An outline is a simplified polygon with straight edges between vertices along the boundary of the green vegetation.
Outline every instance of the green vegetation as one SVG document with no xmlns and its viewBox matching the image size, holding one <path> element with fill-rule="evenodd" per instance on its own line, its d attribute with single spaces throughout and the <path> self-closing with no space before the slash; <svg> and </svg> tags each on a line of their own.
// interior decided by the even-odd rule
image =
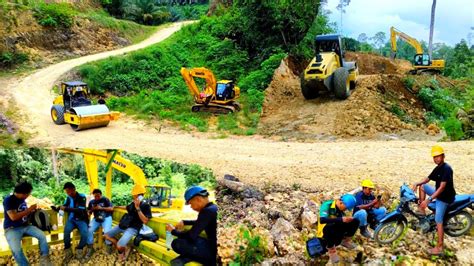
<svg viewBox="0 0 474 266">
<path fill-rule="evenodd" d="M 33 8 L 34 16 L 40 25 L 47 27 L 59 27 L 70 28 L 74 21 L 74 17 L 76 13 L 72 6 L 67 3 L 39 3 Z"/>
<path fill-rule="evenodd" d="M 87 194 L 89 190 L 82 156 L 58 153 L 57 158 L 59 167 L 58 178 L 53 177 L 51 150 L 33 148 L 29 149 L 0 149 L 0 170 L 3 174 L 0 178 L 0 194 L 2 198 L 13 190 L 14 184 L 22 180 L 32 181 L 34 188 L 32 195 L 40 198 L 47 197 L 57 204 L 62 203 L 66 197 L 61 186 L 68 181 L 72 181 L 76 186 L 79 192 Z M 186 187 L 195 184 L 199 184 L 212 189 L 215 185 L 215 178 L 211 170 L 197 165 L 189 165 L 153 158 L 123 152 L 122 156 L 130 160 L 143 170 L 150 184 L 166 184 L 172 187 L 172 194 L 178 197 L 182 196 Z M 133 185 L 131 178 L 120 172 L 114 170 L 112 192 L 113 190 L 112 202 L 116 205 L 124 205 L 130 202 L 130 192 Z M 101 164 L 99 168 L 100 188 L 105 191 L 105 165 Z M 34 184 L 43 184 L 38 187 Z"/>
<path fill-rule="evenodd" d="M 458 120 L 457 114 L 460 109 L 465 110 L 469 110 L 473 108 L 474 104 L 474 85 L 472 84 L 463 90 L 458 89 L 460 88 L 444 89 L 435 85 L 434 89 L 425 87 L 420 90 L 418 94 L 419 99 L 421 100 L 428 111 L 426 114 L 426 118 L 427 122 L 432 123 L 432 122 L 440 124 L 445 130 L 449 138 L 453 140 L 457 140 L 465 138 L 463 130 L 461 121 Z M 432 84 L 437 84 L 435 80 Z"/>
<path fill-rule="evenodd" d="M 203 17 L 199 23 L 187 26 L 165 41 L 152 47 L 121 57 L 111 58 L 82 66 L 77 70 L 95 93 L 110 92 L 119 97 L 112 97 L 109 102 L 111 108 L 146 119 L 164 119 L 174 121 L 184 129 L 195 129 L 206 132 L 210 126 L 208 120 L 211 115 L 201 113 L 197 114 L 190 111 L 193 100 L 179 72 L 181 67 L 206 67 L 212 70 L 218 79 L 231 79 L 236 80 L 241 89 L 241 103 L 244 109 L 236 115 L 232 115 L 228 118 L 219 118 L 217 128 L 222 131 L 238 134 L 250 135 L 255 133 L 258 124 L 264 97 L 264 91 L 271 80 L 275 69 L 287 54 L 301 58 L 312 54 L 311 42 L 316 34 L 330 31 L 326 16 L 316 16 L 319 1 L 309 1 L 296 4 L 287 2 L 257 4 L 244 1 L 236 1 L 233 6 L 224 11 L 219 16 Z"/>
<path fill-rule="evenodd" d="M 16 65 L 18 65 L 28 61 L 29 57 L 27 54 L 19 52 L 13 52 L 3 51 L 1 52 L 0 53 L 0 68 L 10 68 Z"/>
<path fill-rule="evenodd" d="M 206 14 L 209 6 L 206 1 L 202 1 L 198 4 L 179 4 L 175 1 L 136 0 L 113 0 L 109 1 L 102 1 L 102 6 L 112 15 L 117 18 L 131 20 L 141 24 L 150 25 L 157 25 L 168 22 L 173 22 L 185 20 L 196 20 Z"/>
<path fill-rule="evenodd" d="M 258 234 L 254 234 L 251 230 L 241 226 L 240 231 L 240 238 L 236 241 L 240 241 L 242 244 L 239 248 L 239 253 L 236 254 L 234 260 L 229 264 L 230 266 L 251 265 L 257 264 L 262 262 L 264 258 L 265 252 L 265 248 L 262 239 Z"/>
</svg>

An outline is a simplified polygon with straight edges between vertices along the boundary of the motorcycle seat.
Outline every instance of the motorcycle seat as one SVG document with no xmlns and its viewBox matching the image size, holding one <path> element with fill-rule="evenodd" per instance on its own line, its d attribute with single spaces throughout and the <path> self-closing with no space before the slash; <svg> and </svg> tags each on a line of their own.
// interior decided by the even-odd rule
<svg viewBox="0 0 474 266">
<path fill-rule="evenodd" d="M 454 202 L 452 203 L 448 206 L 448 210 L 454 209 L 469 202 L 470 202 L 471 198 L 469 195 L 456 195 L 455 198 Z M 436 201 L 429 203 L 428 208 L 432 211 L 434 211 L 436 208 Z"/>
</svg>

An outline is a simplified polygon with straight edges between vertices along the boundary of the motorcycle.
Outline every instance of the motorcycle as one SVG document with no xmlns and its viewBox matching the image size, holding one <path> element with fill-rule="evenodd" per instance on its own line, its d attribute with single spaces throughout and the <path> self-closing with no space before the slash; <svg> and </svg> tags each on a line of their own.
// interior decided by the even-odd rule
<svg viewBox="0 0 474 266">
<path fill-rule="evenodd" d="M 434 212 L 436 207 L 435 202 L 431 202 L 427 207 L 433 212 L 428 215 L 421 215 L 414 212 L 411 207 L 418 204 L 418 199 L 413 191 L 407 184 L 403 184 L 400 188 L 400 202 L 397 208 L 379 221 L 374 233 L 374 238 L 378 244 L 389 244 L 395 241 L 402 235 L 409 223 L 405 214 L 410 214 L 417 218 L 410 223 L 415 231 L 419 230 L 424 234 L 436 231 L 435 215 Z M 473 223 L 471 214 L 465 210 L 468 207 L 474 210 L 474 194 L 469 195 L 456 195 L 454 202 L 449 205 L 444 216 L 444 230 L 447 235 L 457 237 L 465 234 L 469 232 Z"/>
</svg>

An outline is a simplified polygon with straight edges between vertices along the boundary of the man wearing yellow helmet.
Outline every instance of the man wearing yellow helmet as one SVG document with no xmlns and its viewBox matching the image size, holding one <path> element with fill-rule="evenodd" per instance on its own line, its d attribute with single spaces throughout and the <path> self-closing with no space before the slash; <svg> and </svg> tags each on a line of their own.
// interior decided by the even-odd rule
<svg viewBox="0 0 474 266">
<path fill-rule="evenodd" d="M 419 188 L 420 215 L 425 213 L 425 209 L 430 202 L 436 199 L 435 221 L 437 225 L 438 239 L 437 246 L 429 251 L 430 254 L 437 255 L 443 253 L 443 240 L 444 236 L 443 219 L 448 205 L 454 201 L 456 193 L 454 188 L 453 177 L 453 169 L 444 161 L 445 155 L 443 148 L 438 145 L 432 146 L 431 155 L 436 166 L 429 176 L 417 183 L 413 184 L 412 188 L 415 193 L 418 186 Z M 431 179 L 437 183 L 435 188 L 427 184 Z M 425 198 L 428 193 L 429 197 Z"/>
<path fill-rule="evenodd" d="M 127 213 L 121 219 L 118 225 L 112 228 L 110 231 L 106 232 L 105 237 L 110 243 L 117 248 L 119 255 L 119 259 L 121 262 L 125 262 L 131 249 L 127 245 L 132 238 L 138 234 L 143 225 L 147 223 L 152 218 L 151 207 L 149 204 L 144 201 L 143 195 L 145 194 L 146 190 L 144 186 L 140 184 L 136 184 L 133 188 L 131 193 L 134 200 L 126 207 Z M 122 233 L 121 239 L 116 239 L 115 236 L 120 233 Z M 111 245 L 107 244 L 108 251 L 111 251 Z"/>
<path fill-rule="evenodd" d="M 356 201 L 356 205 L 354 209 L 353 217 L 360 221 L 359 227 L 361 235 L 367 238 L 372 238 L 372 235 L 368 229 L 368 221 L 379 221 L 385 216 L 386 212 L 386 208 L 381 207 L 381 203 L 380 198 L 375 198 L 373 191 L 375 187 L 374 183 L 368 179 L 362 181 L 361 185 L 363 190 L 355 194 Z"/>
</svg>

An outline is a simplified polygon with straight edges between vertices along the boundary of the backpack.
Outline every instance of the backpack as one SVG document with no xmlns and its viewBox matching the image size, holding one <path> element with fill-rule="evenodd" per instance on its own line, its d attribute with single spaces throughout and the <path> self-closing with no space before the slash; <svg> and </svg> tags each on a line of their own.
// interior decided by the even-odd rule
<svg viewBox="0 0 474 266">
<path fill-rule="evenodd" d="M 41 230 L 43 231 L 47 231 L 51 232 L 50 216 L 49 215 L 46 211 L 37 209 L 30 218 L 30 221 L 32 225 L 37 227 Z"/>
</svg>

